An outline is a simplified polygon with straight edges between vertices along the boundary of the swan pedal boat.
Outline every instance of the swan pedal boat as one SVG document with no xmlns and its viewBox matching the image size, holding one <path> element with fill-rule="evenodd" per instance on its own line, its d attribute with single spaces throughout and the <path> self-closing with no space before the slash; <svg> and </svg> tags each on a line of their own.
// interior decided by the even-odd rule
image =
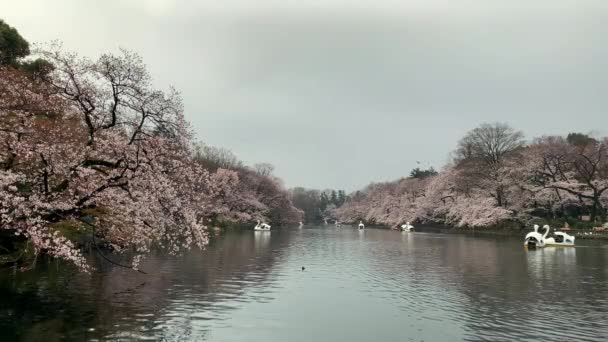
<svg viewBox="0 0 608 342">
<path fill-rule="evenodd" d="M 543 235 L 538 232 L 539 226 L 534 224 L 534 231 L 527 234 L 524 241 L 524 246 L 529 248 L 544 247 L 574 247 L 575 241 L 575 237 L 568 234 L 564 232 L 554 232 L 552 237 L 548 237 L 550 229 L 549 225 L 542 226 L 545 231 Z"/>
<path fill-rule="evenodd" d="M 568 234 L 564 232 L 555 232 L 553 233 L 554 237 L 550 237 L 545 240 L 545 245 L 547 246 L 564 247 L 574 247 L 574 245 L 575 237 Z"/>
<path fill-rule="evenodd" d="M 412 225 L 408 222 L 407 222 L 403 225 L 401 225 L 401 231 L 408 232 L 414 231 L 414 226 Z"/>
<path fill-rule="evenodd" d="M 271 227 L 271 226 L 265 223 L 260 223 L 259 219 L 257 222 L 257 224 L 254 228 L 255 231 L 270 231 Z"/>
</svg>

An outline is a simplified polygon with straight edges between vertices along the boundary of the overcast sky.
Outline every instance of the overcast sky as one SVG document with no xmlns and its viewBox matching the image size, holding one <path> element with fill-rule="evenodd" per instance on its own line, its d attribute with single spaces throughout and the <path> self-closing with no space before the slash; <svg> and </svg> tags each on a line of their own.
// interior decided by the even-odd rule
<svg viewBox="0 0 608 342">
<path fill-rule="evenodd" d="M 201 141 L 230 149 L 248 163 L 271 162 L 287 186 L 357 189 L 372 181 L 391 180 L 408 174 L 412 167 L 432 165 L 439 169 L 463 133 L 483 122 L 505 121 L 524 131 L 527 137 L 576 131 L 608 135 L 608 1 L 602 0 L 305 0 L 180 0 L 54 0 L 1 1 L 0 16 L 32 43 L 60 39 L 66 48 L 91 57 L 126 46 L 143 56 L 159 88 L 173 85 L 183 93 L 187 116 Z"/>
</svg>

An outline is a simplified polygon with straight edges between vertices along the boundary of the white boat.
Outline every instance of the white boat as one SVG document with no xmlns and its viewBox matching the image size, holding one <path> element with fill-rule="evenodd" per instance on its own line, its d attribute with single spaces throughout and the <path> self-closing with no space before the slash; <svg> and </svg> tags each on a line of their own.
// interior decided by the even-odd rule
<svg viewBox="0 0 608 342">
<path fill-rule="evenodd" d="M 414 230 L 414 226 L 409 223 L 409 221 L 402 225 L 401 226 L 401 230 L 406 232 L 410 232 Z"/>
<path fill-rule="evenodd" d="M 335 226 L 339 228 L 340 226 L 341 228 L 341 223 L 337 220 L 335 222 Z"/>
<path fill-rule="evenodd" d="M 256 225 L 254 228 L 255 231 L 270 231 L 271 227 L 271 226 L 265 223 L 261 223 L 260 220 L 258 220 Z"/>
<path fill-rule="evenodd" d="M 534 224 L 534 231 L 527 234 L 524 241 L 524 246 L 533 248 L 536 247 L 547 247 L 551 246 L 556 247 L 573 247 L 575 242 L 575 237 L 568 234 L 564 232 L 554 232 L 552 237 L 548 237 L 550 230 L 550 225 L 544 225 L 543 228 L 546 231 L 542 235 L 538 232 L 539 226 Z"/>
<path fill-rule="evenodd" d="M 358 226 L 359 229 L 364 229 L 365 227 L 365 226 L 361 220 Z"/>
<path fill-rule="evenodd" d="M 575 242 L 575 237 L 563 232 L 555 231 L 557 232 L 554 232 L 552 237 L 549 237 L 545 239 L 545 246 L 569 247 L 573 247 Z M 547 232 L 550 230 L 549 226 L 545 226 L 547 227 Z"/>
<path fill-rule="evenodd" d="M 303 224 L 300 220 L 299 224 L 299 228 L 302 228 L 303 226 Z"/>
<path fill-rule="evenodd" d="M 529 248 L 544 247 L 545 245 L 545 236 L 539 233 L 538 230 L 539 229 L 539 225 L 534 225 L 534 231 L 527 234 L 524 241 L 524 246 Z M 545 234 L 545 235 L 548 234 L 548 230 Z"/>
</svg>

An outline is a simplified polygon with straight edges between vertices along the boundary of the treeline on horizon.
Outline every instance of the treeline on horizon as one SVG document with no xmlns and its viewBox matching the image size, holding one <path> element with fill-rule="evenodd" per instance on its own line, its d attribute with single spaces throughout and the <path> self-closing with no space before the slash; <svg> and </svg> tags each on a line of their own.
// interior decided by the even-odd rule
<svg viewBox="0 0 608 342">
<path fill-rule="evenodd" d="M 350 195 L 344 205 L 332 211 L 331 216 L 346 223 L 361 220 L 377 224 L 396 226 L 406 222 L 437 223 L 460 227 L 489 227 L 511 222 L 520 227 L 525 227 L 535 222 L 542 223 L 568 224 L 582 227 L 599 225 L 606 221 L 608 202 L 608 137 L 595 137 L 580 133 L 571 133 L 565 136 L 541 136 L 526 142 L 523 133 L 504 123 L 481 124 L 467 133 L 459 142 L 452 154 L 451 162 L 443 167 L 439 173 L 434 170 L 415 170 L 407 177 L 392 182 L 372 183 L 362 190 Z M 579 221 L 584 216 L 588 217 L 589 223 Z"/>
<path fill-rule="evenodd" d="M 290 190 L 292 202 L 296 207 L 304 212 L 304 222 L 311 224 L 316 224 L 325 222 L 326 220 L 335 219 L 332 215 L 332 213 L 349 199 L 344 190 L 338 190 L 328 189 L 324 190 L 308 189 L 301 187 L 291 188 Z"/>
<path fill-rule="evenodd" d="M 336 214 L 336 210 L 341 207 L 353 197 L 358 199 L 361 195 L 361 191 L 357 191 L 347 196 L 344 190 L 327 189 L 323 190 L 313 189 L 309 189 L 302 187 L 296 187 L 289 190 L 290 191 L 293 204 L 304 213 L 304 221 L 308 224 L 333 223 L 339 220 Z M 437 171 L 432 167 L 425 169 L 417 167 L 410 172 L 410 177 L 415 178 L 422 178 L 437 175 Z"/>
<path fill-rule="evenodd" d="M 140 57 L 126 50 L 116 54 L 104 54 L 93 60 L 65 51 L 57 44 L 31 52 L 29 43 L 12 27 L 0 19 L 0 266 L 31 267 L 41 254 L 70 261 L 83 271 L 91 268 L 82 252 L 82 247 L 97 251 L 128 252 L 135 255 L 130 265 L 137 270 L 141 257 L 156 247 L 176 254 L 193 246 L 204 247 L 208 242 L 208 227 L 263 220 L 279 225 L 302 221 L 303 212 L 292 205 L 290 194 L 279 179 L 272 175 L 272 166 L 265 164 L 246 166 L 226 150 L 198 144 L 184 116 L 182 101 L 176 89 L 158 90 L 152 86 L 151 77 Z"/>
</svg>

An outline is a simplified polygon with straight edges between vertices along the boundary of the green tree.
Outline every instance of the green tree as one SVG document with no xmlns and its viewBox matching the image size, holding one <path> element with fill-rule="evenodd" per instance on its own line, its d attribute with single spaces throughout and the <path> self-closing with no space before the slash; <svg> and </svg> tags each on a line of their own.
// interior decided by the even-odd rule
<svg viewBox="0 0 608 342">
<path fill-rule="evenodd" d="M 325 211 L 325 210 L 330 202 L 330 201 L 326 193 L 324 192 L 322 192 L 320 198 L 320 203 L 319 207 L 321 211 Z"/>
<path fill-rule="evenodd" d="M 17 60 L 30 54 L 29 43 L 20 35 L 16 29 L 10 26 L 0 19 L 0 66 L 5 65 L 17 66 Z"/>
<path fill-rule="evenodd" d="M 34 60 L 20 61 L 22 58 L 26 57 L 30 54 L 29 43 L 20 35 L 16 29 L 10 26 L 0 19 L 0 66 L 9 66 L 20 69 L 33 78 L 46 78 L 50 72 L 54 70 L 54 66 L 49 61 L 39 58 Z"/>
<path fill-rule="evenodd" d="M 50 72 L 54 70 L 53 64 L 43 59 L 39 58 L 31 61 L 27 61 L 19 63 L 19 68 L 35 78 L 43 77 L 47 77 Z"/>
<path fill-rule="evenodd" d="M 337 206 L 339 207 L 343 205 L 344 204 L 346 200 L 346 196 L 344 190 L 339 190 L 338 193 L 338 202 Z"/>
<path fill-rule="evenodd" d="M 417 167 L 410 172 L 410 177 L 413 178 L 424 178 L 432 176 L 436 176 L 438 174 L 436 170 L 432 167 L 428 169 L 421 169 Z"/>
<path fill-rule="evenodd" d="M 567 141 L 570 145 L 582 147 L 594 144 L 598 143 L 597 142 L 597 140 L 593 138 L 586 134 L 578 133 L 569 133 L 566 139 Z"/>
<path fill-rule="evenodd" d="M 337 206 L 338 206 L 338 199 L 337 194 L 335 190 L 332 190 L 331 192 L 330 203 L 332 203 Z"/>
</svg>

